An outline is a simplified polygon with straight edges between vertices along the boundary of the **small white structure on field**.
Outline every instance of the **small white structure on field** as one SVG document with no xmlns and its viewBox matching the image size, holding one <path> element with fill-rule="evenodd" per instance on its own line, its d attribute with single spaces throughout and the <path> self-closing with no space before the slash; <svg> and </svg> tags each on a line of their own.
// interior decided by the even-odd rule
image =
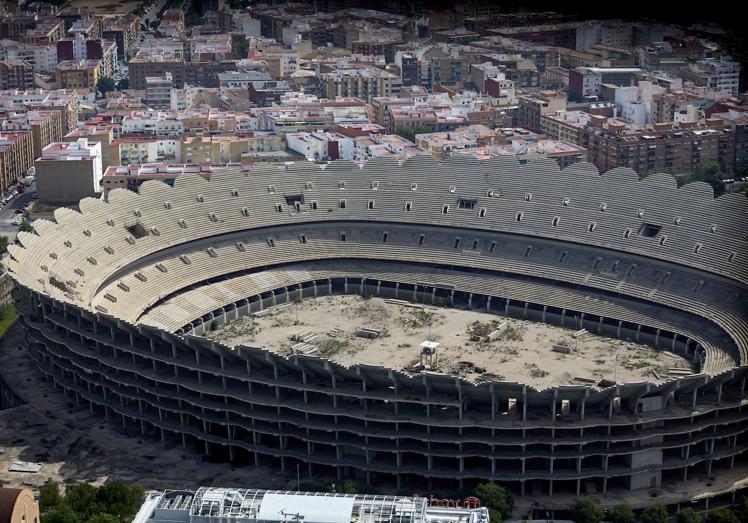
<svg viewBox="0 0 748 523">
<path fill-rule="evenodd" d="M 420 343 L 420 359 L 419 361 L 420 365 L 429 370 L 437 368 L 438 364 L 438 358 L 437 349 L 440 344 L 437 342 L 427 340 Z"/>
</svg>

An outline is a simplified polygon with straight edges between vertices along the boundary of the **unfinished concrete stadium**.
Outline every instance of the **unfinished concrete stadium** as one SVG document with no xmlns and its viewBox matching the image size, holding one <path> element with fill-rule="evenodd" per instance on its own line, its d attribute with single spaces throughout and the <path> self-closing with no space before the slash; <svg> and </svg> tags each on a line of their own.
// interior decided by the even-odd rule
<svg viewBox="0 0 748 523">
<path fill-rule="evenodd" d="M 32 356 L 42 373 L 75 400 L 101 412 L 101 418 L 139 426 L 144 434 L 180 439 L 184 446 L 237 463 L 273 464 L 285 471 L 344 478 L 392 488 L 469 486 L 490 479 L 520 495 L 601 494 L 665 487 L 691 500 L 687 485 L 698 477 L 718 477 L 745 466 L 748 443 L 748 314 L 748 199 L 737 193 L 715 199 L 709 186 L 698 182 L 678 189 L 671 175 L 653 175 L 640 181 L 634 171 L 619 168 L 601 175 L 588 163 L 561 169 L 552 161 L 452 159 L 440 164 L 427 156 L 403 162 L 375 158 L 361 167 L 347 162 L 258 166 L 248 175 L 227 169 L 207 179 L 184 173 L 173 186 L 146 181 L 138 195 L 123 188 L 110 191 L 107 201 L 84 199 L 79 211 L 59 209 L 54 221 L 35 222 L 36 233 L 21 233 L 7 265 L 17 283 L 15 297 Z M 632 382 L 576 376 L 577 382 L 541 386 L 488 373 L 466 377 L 442 370 L 431 357 L 462 349 L 415 336 L 407 346 L 425 344 L 421 355 L 400 343 L 417 361 L 394 369 L 390 359 L 336 362 L 301 327 L 276 325 L 296 342 L 287 350 L 217 342 L 211 334 L 234 321 L 332 294 L 382 298 L 403 307 L 415 305 L 440 311 L 467 310 L 495 315 L 493 338 L 500 338 L 506 322 L 527 321 L 554 325 L 576 335 L 604 336 L 669 352 L 689 365 L 649 372 Z M 548 349 L 547 365 L 577 349 L 571 344 Z M 383 333 L 351 320 L 350 328 L 367 340 Z"/>
</svg>

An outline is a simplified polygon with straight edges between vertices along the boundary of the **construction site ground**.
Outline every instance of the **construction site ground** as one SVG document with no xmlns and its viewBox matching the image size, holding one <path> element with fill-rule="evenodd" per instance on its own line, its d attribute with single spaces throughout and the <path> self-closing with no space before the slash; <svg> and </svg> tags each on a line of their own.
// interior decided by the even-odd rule
<svg viewBox="0 0 748 523">
<path fill-rule="evenodd" d="M 261 316 L 249 315 L 230 322 L 206 335 L 232 346 L 243 344 L 263 347 L 284 354 L 290 354 L 302 335 L 312 339 L 307 343 L 317 348 L 316 354 L 348 366 L 356 363 L 386 366 L 397 369 L 409 369 L 419 362 L 421 341 L 430 340 L 439 342 L 437 371 L 461 376 L 470 380 L 500 379 L 525 383 L 540 389 L 563 384 L 596 384 L 603 378 L 619 382 L 658 381 L 669 379 L 668 368 L 690 370 L 690 362 L 676 354 L 635 343 L 589 334 L 577 342 L 574 331 L 541 323 L 506 318 L 493 314 L 457 309 L 427 306 L 373 297 L 337 295 L 307 299 L 267 310 Z M 486 342 L 486 336 L 505 321 L 509 328 L 501 340 Z M 372 339 L 356 336 L 361 327 L 380 331 L 379 337 Z M 553 351 L 554 346 L 569 347 L 572 351 L 568 354 Z"/>
</svg>

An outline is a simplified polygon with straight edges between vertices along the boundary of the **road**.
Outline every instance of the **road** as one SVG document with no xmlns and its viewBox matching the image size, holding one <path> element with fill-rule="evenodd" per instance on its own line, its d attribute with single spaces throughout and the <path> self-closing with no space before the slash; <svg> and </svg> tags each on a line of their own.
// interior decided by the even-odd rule
<svg viewBox="0 0 748 523">
<path fill-rule="evenodd" d="M 167 2 L 169 0 L 156 0 L 148 9 L 142 17 L 146 25 L 150 27 L 150 23 L 155 19 L 160 11 Z"/>
<path fill-rule="evenodd" d="M 32 195 L 37 189 L 34 181 L 31 186 L 25 188 L 25 192 L 21 194 L 4 206 L 0 212 L 0 234 L 8 237 L 9 242 L 14 242 L 19 227 L 11 224 L 14 219 L 22 215 L 15 213 L 16 209 L 23 207 L 32 200 Z"/>
</svg>

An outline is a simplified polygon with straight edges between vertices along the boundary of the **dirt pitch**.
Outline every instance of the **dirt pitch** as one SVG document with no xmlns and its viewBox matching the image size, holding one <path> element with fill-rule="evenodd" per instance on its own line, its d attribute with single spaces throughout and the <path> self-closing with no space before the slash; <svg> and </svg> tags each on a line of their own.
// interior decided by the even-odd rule
<svg viewBox="0 0 748 523">
<path fill-rule="evenodd" d="M 521 382 L 539 388 L 568 384 L 597 383 L 603 378 L 620 382 L 661 381 L 668 378 L 668 368 L 689 369 L 690 363 L 679 355 L 638 344 L 591 334 L 577 344 L 571 330 L 540 323 L 506 318 L 492 314 L 455 309 L 394 303 L 380 298 L 363 298 L 359 296 L 327 296 L 276 307 L 274 311 L 262 317 L 248 316 L 230 322 L 207 335 L 231 346 L 243 344 L 263 347 L 284 354 L 290 354 L 292 346 L 300 342 L 293 335 L 306 334 L 321 355 L 344 365 L 361 363 L 407 370 L 418 362 L 421 342 L 429 339 L 440 343 L 438 371 L 461 376 L 474 381 L 493 379 Z M 503 339 L 490 342 L 485 337 L 503 322 L 507 322 L 509 327 Z M 355 335 L 363 327 L 379 330 L 381 334 L 374 340 Z M 570 355 L 552 351 L 555 345 L 571 347 Z"/>
</svg>

